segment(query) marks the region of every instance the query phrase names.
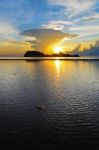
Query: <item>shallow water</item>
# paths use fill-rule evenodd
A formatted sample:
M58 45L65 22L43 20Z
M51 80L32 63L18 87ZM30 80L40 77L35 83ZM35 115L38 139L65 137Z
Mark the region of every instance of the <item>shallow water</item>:
M78 150L87 148L95 150L99 150L99 61L83 61L49 60L36 61L14 60L1 60L0 63L0 149L25 150L51 149L56 149ZM35 106L41 105L45 107L45 110L40 110Z

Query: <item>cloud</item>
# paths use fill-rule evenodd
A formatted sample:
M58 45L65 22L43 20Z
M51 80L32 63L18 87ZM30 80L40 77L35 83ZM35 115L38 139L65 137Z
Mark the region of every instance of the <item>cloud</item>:
M80 21L88 22L92 22L98 20L99 20L99 13L96 13L92 14L88 16L84 16Z
M99 9L99 4L98 0L47 0L49 5L51 5L55 7L56 8L60 8L61 11L58 12L57 16L62 17L63 22L67 20L70 24L64 25L66 24L59 24L58 21L54 22L54 23L50 21L47 25L44 26L44 27L57 29L57 28L64 31L65 33L65 31L69 33L76 34L80 35L73 38L77 39L75 40L79 39L78 40L82 38L82 40L87 38L87 40L89 39L90 41L90 37L94 36L93 37L93 38L97 36L95 35L98 34L99 28L99 14L97 10ZM58 9L54 9L53 14L54 12L56 13L58 11L54 11Z
M47 50L48 47L52 45L57 43L66 37L69 38L71 38L75 36L72 34L67 34L61 31L50 29L30 29L32 30L27 30L21 33L21 35L28 37L35 37L36 39L32 41L28 41L32 44L32 47L36 50Z
M80 55L87 56L99 56L99 40L97 41L96 41L94 45L90 44L89 48L87 48L83 51L79 52ZM78 48L78 50L79 50L79 49Z
M96 0L48 0L48 3L52 5L60 6L64 8L64 13L69 15L70 16L74 16L79 15L83 13L88 13L93 10L96 3Z
M66 29L69 25L73 24L69 21L51 21L49 22L47 23L49 24L42 25L43 28L48 29L61 30Z
M16 38L17 35L18 37L19 31L11 25L6 23L0 23L0 40L11 40Z
M99 34L99 32L96 31L99 31L99 26L97 25L90 26L88 25L83 25L85 26L81 26L73 27L69 30L74 33L78 33L78 31L80 35L80 39L81 37L92 36L96 36L94 35ZM78 38L79 38L79 37L78 36Z
M15 56L23 56L26 51L31 48L30 45L30 43L23 41L16 41L12 40L14 41L0 41L0 56L4 57L9 56L9 57L13 56L17 57Z

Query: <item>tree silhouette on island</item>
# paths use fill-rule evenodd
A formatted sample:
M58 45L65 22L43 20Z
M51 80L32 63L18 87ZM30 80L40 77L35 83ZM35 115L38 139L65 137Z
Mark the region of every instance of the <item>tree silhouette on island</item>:
M48 54L44 54L43 52L35 51L27 51L24 55L24 57L81 57L77 54L66 54L61 52L57 54L58 53Z

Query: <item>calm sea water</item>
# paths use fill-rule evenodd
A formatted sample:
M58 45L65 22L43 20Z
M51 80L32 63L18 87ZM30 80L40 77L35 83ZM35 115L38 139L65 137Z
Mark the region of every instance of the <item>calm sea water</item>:
M95 150L99 150L99 61L82 61L50 60L37 61L15 60L1 60L0 63L0 150L4 149L17 150L36 150L41 149L46 150L51 149L49 150L57 149L64 150L62 149L71 150L79 150L87 148ZM42 110L37 109L37 105L42 105L46 109Z

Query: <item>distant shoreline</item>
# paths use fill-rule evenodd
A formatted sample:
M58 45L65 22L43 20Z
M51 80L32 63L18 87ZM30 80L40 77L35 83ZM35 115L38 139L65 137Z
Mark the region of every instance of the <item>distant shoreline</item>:
M3 60L20 60L33 61L38 61L51 60L59 60L62 61L60 60L69 61L99 61L99 57L94 58L96 57L0 57L1 62Z

